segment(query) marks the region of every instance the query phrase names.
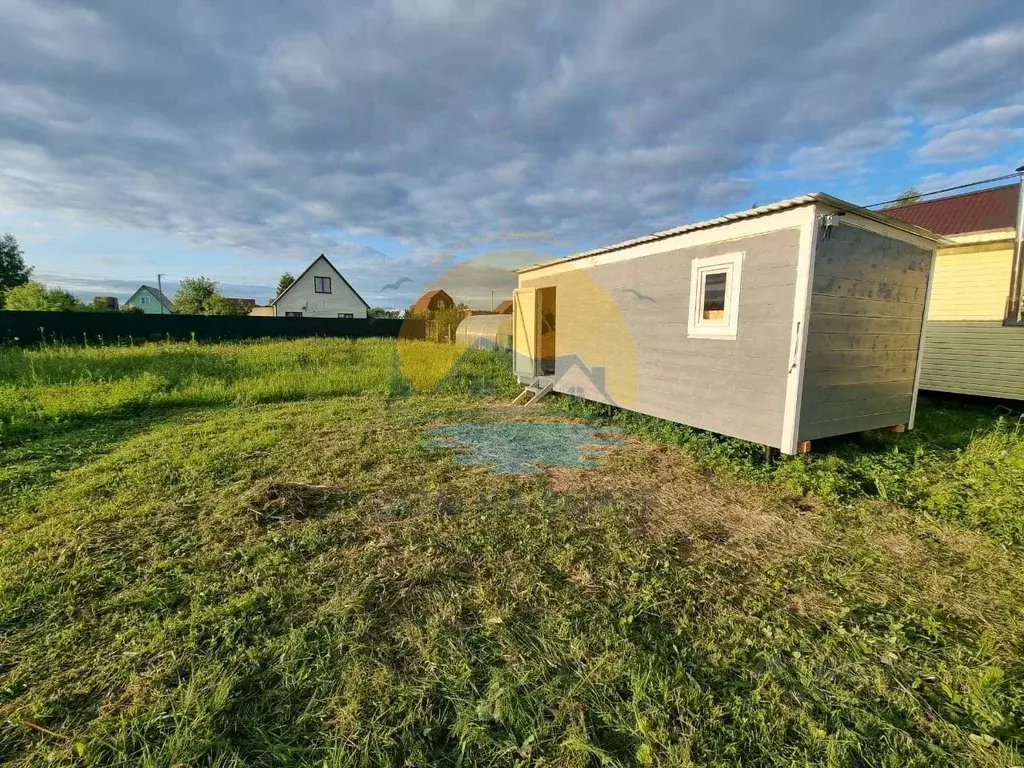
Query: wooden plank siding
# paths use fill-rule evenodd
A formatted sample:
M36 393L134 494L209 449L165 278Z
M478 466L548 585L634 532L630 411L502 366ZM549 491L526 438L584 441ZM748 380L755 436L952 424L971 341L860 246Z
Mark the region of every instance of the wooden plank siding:
M945 321L935 320L928 323L920 384L921 389L953 393L1024 400L1024 327L1004 327L1000 321Z
M795 225L774 231L729 241L727 227L723 228L723 241L670 250L623 261L550 274L526 272L519 277L523 288L556 287L556 377L555 391L579 394L574 387L557 382L567 371L584 368L603 384L585 396L652 416L781 448L801 229ZM692 259L744 252L736 339L687 338Z
M1013 251L1011 242L998 247L999 243L978 245L985 250L974 252L960 248L939 250L936 259L935 278L928 321L1001 321L1004 315L1009 288Z
M812 283L811 308L804 363L805 368L798 434L801 441L905 423L910 420L932 254L929 250L893 237L846 224L840 225L829 239L818 241Z
M935 279L928 319L920 384L920 389L971 395L1024 400L1024 327L1003 327L1002 322L1008 292L1013 251L1012 239L942 248L937 255Z

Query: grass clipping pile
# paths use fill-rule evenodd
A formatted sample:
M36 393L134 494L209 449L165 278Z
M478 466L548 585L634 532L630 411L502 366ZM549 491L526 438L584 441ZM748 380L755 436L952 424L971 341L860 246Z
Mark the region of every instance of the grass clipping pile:
M347 489L331 485L320 485L292 482L273 481L260 484L249 494L245 506L246 513L262 527L306 520L322 514L331 501L350 498Z

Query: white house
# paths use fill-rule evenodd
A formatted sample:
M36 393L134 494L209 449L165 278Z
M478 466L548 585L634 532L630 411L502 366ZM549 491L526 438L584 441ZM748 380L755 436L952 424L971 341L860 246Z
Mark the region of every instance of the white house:
M295 281L271 302L276 317L366 318L369 306L322 253Z

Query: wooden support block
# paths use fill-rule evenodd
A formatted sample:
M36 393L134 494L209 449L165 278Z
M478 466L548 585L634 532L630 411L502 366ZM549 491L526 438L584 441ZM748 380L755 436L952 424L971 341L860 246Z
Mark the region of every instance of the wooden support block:
M812 441L808 440L804 441L799 441L797 448L797 454L809 454L812 449Z
M889 427L889 431L896 433L904 433L907 428L907 424L899 424L901 425L896 425Z

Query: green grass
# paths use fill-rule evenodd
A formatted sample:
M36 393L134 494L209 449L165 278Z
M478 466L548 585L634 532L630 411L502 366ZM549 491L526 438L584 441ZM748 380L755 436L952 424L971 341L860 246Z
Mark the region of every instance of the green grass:
M1023 574L1019 543L1022 434L1017 424L980 407L925 406L916 432L824 442L812 456L767 465L754 447L624 413L610 419L634 438L604 459L601 470L555 469L541 476L501 476L421 445L421 433L439 424L527 417L496 405L517 393L504 356L476 352L455 361L451 347L374 341L309 340L266 343L0 350L0 406L4 428L0 475L0 762L6 765L279 766L433 765L664 766L1004 766L1024 764ZM601 412L560 398L529 418L602 422Z
M780 483L800 493L811 493L837 503L856 504L868 497L892 501L926 515L985 532L1012 548L1024 547L1024 417L1002 406L921 401L915 430L902 434L878 431L816 441L812 455L797 457L782 456L767 463L761 446L626 411L609 412L607 408L573 398L563 398L557 404L563 413L624 428L638 436L685 450L709 472L726 472L751 481Z

